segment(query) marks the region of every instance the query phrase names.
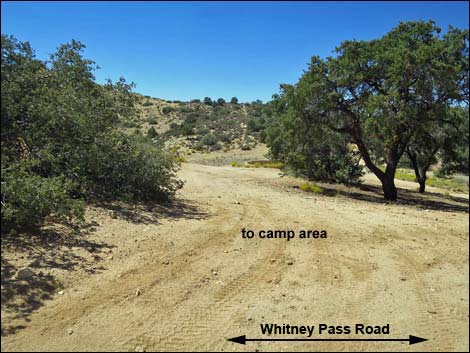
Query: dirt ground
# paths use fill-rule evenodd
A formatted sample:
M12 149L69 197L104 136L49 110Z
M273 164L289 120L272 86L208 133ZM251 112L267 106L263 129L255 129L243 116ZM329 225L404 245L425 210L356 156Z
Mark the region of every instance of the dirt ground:
M277 169L253 169L184 163L180 175L186 182L174 206L106 204L95 205L87 208L87 227L78 229L54 226L45 229L41 237L17 237L15 241L3 239L2 246L2 351L256 351L469 351L469 288L468 195L445 194L432 188L427 196L418 195L413 184L399 182L401 200L395 205L384 202L374 179L367 177L363 187L335 186L335 197L306 193L296 188L300 181L290 177L281 177ZM427 338L427 342L409 346L403 342L249 342L245 347L226 340L244 334L249 338L264 338L260 330L260 323L303 325L352 325L359 323L374 325L390 324L390 338L407 338L409 334ZM241 228L255 230L327 230L327 239L241 239ZM26 281L13 280L16 269L27 264L36 272L35 276Z

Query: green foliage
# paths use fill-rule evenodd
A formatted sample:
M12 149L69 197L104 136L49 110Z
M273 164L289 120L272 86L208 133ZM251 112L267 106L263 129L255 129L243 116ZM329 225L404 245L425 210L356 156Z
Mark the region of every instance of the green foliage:
M203 103L207 105L212 105L213 103L211 98L210 97L206 97L203 99Z
M78 218L81 213L83 200L96 197L156 200L169 200L181 183L174 178L177 165L173 155L154 145L148 139L136 134L130 136L116 131L116 127L127 124L133 126L135 95L131 93L132 85L127 84L124 79L102 85L95 84L92 72L94 68L93 62L82 58L81 53L84 46L76 41L60 46L48 64L35 59L29 44L18 42L15 38L2 35L1 100L2 226L13 227L30 227L38 225L49 215L65 218Z
M276 97L272 103L273 114L268 120L268 126L266 130L266 139L272 158L284 162L288 168L296 174L310 179L335 183L349 183L356 182L362 174L362 168L360 164L360 156L351 147L347 139L340 135L323 128L309 128L309 122L304 120L301 116L293 107L295 97L290 95L289 88L285 86L286 94L281 97Z
M449 175L456 172L463 173L469 175L469 112L468 106L464 108L460 107L453 108L449 113L449 119L452 123L446 125L446 137L441 146L441 166L438 173L441 176Z
M258 118L252 118L248 121L247 126L247 128L249 132L258 132L262 131L265 127L265 124L264 119Z
M158 118L156 117L149 117L147 120L148 123L154 125L158 124Z
M213 134L211 132L203 137L201 141L203 145L210 146L211 146L215 145L218 141L217 137Z
M217 105L222 106L226 103L224 99L222 98L218 98L217 101Z
M13 228L30 228L41 225L46 216L53 216L63 220L69 220L74 218L83 219L83 201L70 198L70 193L75 187L71 181L61 177L53 177L45 178L27 171L19 165L2 168L2 206L1 210L2 224L2 228L8 229Z
M238 98L236 97L232 97L230 101L231 104L238 104Z
M321 187L315 184L311 183L303 183L298 187L303 191L310 192L320 194L324 192L324 189Z
M149 106L153 106L154 104L152 101L148 101L144 103L143 102L143 106L148 107Z
M468 193L469 190L468 179L462 178L457 177L459 176L449 177L442 177L437 175L433 175L435 176L427 177L427 185L444 189L461 192ZM397 169L395 177L397 179L414 182L417 182L417 178L413 171L406 169L401 168Z
M147 137L149 137L151 139L158 137L158 133L154 127L153 126L149 128L147 132Z
M188 123L184 123L182 126L181 130L181 134L185 136L189 136L194 134L194 129L192 125Z
M323 59L313 56L309 67L295 86L284 86L282 95L284 99L286 112L290 117L286 127L292 129L288 141L298 140L285 149L295 154L300 154L295 148L302 148L300 155L293 158L303 166L306 155L316 154L320 156L347 153L347 143L355 144L366 165L382 182L385 198L392 200L397 199L397 191L393 181L396 168L410 141L417 141L437 124L447 124L445 110L468 101L468 31L450 28L445 35L440 35L440 29L432 21L426 22L403 22L381 38L369 41L344 41L336 50L336 56ZM306 140L307 136L318 141L315 147L310 141L307 154L301 142ZM349 165L348 157L339 163L340 168ZM387 166L385 172L377 167L384 162ZM301 131L302 136L294 137L296 129ZM280 141L269 141L272 146ZM320 163L316 168L323 168L324 163ZM318 148L319 144L331 146Z
M115 198L121 198L126 200L161 201L169 201L176 190L182 186L181 182L177 180L175 175L178 165L176 161L177 154L165 150L148 142L148 140L138 136L130 136L115 131L95 145L92 162L91 162L89 179L93 191L106 197Z
M175 112L176 110L177 109L171 106L166 106L162 108L162 113L166 115L167 115L172 112Z

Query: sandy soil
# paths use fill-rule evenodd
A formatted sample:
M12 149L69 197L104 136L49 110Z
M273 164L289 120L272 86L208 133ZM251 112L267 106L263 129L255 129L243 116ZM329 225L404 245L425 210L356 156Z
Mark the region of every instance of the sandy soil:
M306 193L294 188L300 181L287 177L279 177L279 170L236 168L185 163L179 175L187 181L175 205L167 208L153 205L95 205L87 210L88 227L82 230L49 227L39 241L32 237L2 242L2 350L126 351L208 351L468 351L469 314L468 287L468 197L432 192L425 196L418 195L408 183L400 183L402 199L396 205L384 202L372 178L361 188L336 187L337 195L333 197ZM390 337L401 338L410 334L428 338L427 342L410 346L405 343L359 342L309 343L251 342L244 346L229 342L227 338L244 334L252 338L261 338L260 323L303 325L352 325L359 323L378 325L390 324ZM327 230L328 239L241 239L241 228L258 231L262 229ZM15 281L12 277L15 270L27 263L37 274L28 281Z

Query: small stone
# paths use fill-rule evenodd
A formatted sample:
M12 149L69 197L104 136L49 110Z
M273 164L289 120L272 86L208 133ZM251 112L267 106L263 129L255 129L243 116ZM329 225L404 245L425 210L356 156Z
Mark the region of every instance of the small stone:
M20 280L27 280L33 277L34 275L34 271L33 271L28 267L23 267L18 270L15 275L15 279Z
M60 295L64 295L64 291L62 290L57 293Z
M239 204L237 205L241 204L238 200L234 200L234 204Z
M137 352L144 352L146 351L145 348L141 347L142 346L137 346L134 351Z
M215 271L212 271L212 274L216 276L218 274L217 271L213 270Z
M73 329L69 328L67 332L69 336L70 335L73 334L74 330L73 332Z
M141 295L142 293L141 289L139 288L135 291L135 295L136 297Z
M294 263L294 261L292 260L287 260L287 265L293 265Z

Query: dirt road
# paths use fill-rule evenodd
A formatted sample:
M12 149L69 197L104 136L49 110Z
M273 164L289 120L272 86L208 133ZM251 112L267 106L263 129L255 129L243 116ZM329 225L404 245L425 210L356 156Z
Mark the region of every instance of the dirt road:
M94 229L82 237L87 244L65 245L69 259L44 259L45 253L31 248L24 255L26 259L37 258L36 269L44 271L43 278L54 278L50 287L37 295L33 306L26 296L32 294L31 289L14 284L8 274L2 282L2 351L25 350L74 350L249 351L468 351L469 310L468 293L468 199L433 194L421 203L416 193L406 192L406 203L385 204L372 185L363 189L344 189L334 197L306 193L294 188L296 179L279 177L278 170L208 166L186 163L179 174L187 183L179 194L177 205L171 208L152 207L96 206L88 209L87 216ZM405 343L357 342L314 343L252 342L244 346L229 342L227 338L245 334L249 337L261 338L260 323L303 325L352 325L359 323L374 325L390 324L390 337L401 338L410 334L428 338L427 342L409 346ZM327 239L241 239L241 228L255 230L327 230ZM2 266L16 267L18 263L5 251ZM13 294L4 296L10 288L24 288L13 301ZM22 305L29 309L18 315ZM44 293L50 295L50 300L45 300Z

